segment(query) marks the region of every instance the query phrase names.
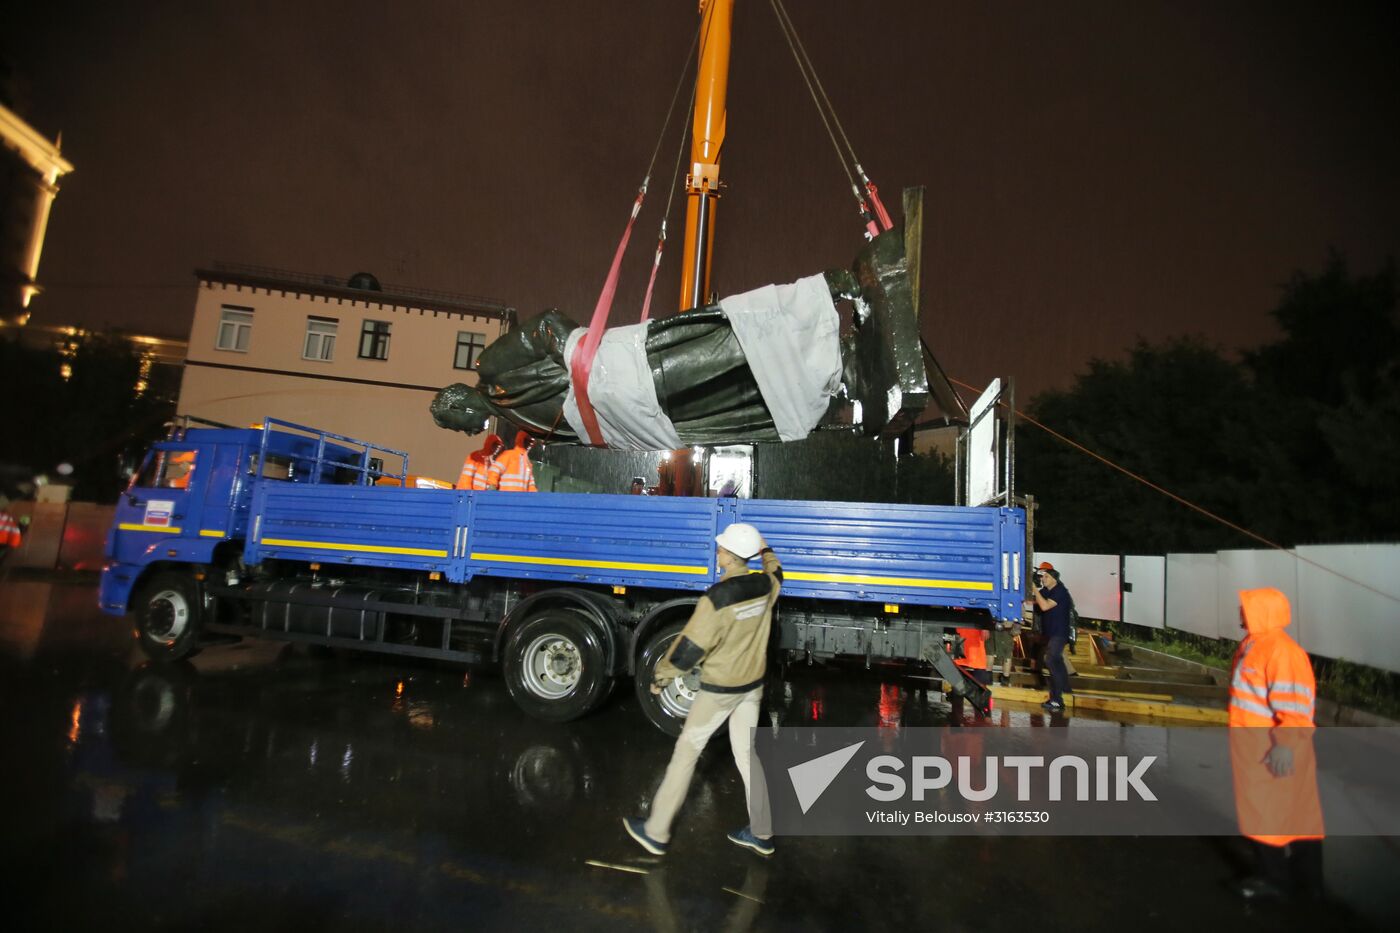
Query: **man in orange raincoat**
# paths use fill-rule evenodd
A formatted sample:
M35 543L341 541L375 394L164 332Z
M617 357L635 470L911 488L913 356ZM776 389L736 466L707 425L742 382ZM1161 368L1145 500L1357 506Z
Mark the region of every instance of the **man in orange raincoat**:
M475 463L469 488L478 491L497 488L497 478L493 472L496 459L504 448L504 441L495 433L485 436L482 447L468 458L469 462L479 455L480 459ZM466 472L466 463L462 471Z
M479 450L471 452L463 463L455 488L459 490L472 490L476 475L485 468L485 459L483 453Z
M515 446L499 454L490 468L491 480L490 487L503 491L518 492L536 492L537 488L533 476L533 469L528 453L534 442L534 438L525 431L518 431L515 440Z
M1236 651L1232 666L1229 712L1230 741L1237 814L1242 834L1252 841L1258 864L1257 873L1240 883L1239 893L1251 901L1295 895L1322 896L1322 854L1323 822L1318 793L1312 737L1314 730L1315 678L1307 653L1283 630L1292 620L1287 596L1275 588L1240 591L1241 623L1247 634Z

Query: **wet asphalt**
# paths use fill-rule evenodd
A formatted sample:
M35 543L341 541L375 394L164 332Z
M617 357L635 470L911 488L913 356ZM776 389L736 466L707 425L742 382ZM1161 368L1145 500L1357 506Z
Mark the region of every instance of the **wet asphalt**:
M494 671L261 642L218 645L173 668L146 663L125 621L97 613L95 581L9 577L0 582L0 795L8 805L0 852L8 929L293 929L770 930L889 929L989 930L1176 929L1197 925L1242 930L1391 928L1400 914L1400 854L1394 839L1328 839L1325 857L1331 903L1314 908L1243 905L1227 886L1247 865L1240 840L1224 838L783 838L767 861L725 842L724 834L746 822L742 786L721 735L704 756L666 858L648 857L620 831L619 817L644 811L669 757L671 741L648 725L623 681L602 711L574 724L552 725L524 717ZM797 668L775 704L786 723L904 726L947 725L953 713L940 695L880 673ZM1102 718L1054 716L1002 704L985 727L1131 728Z

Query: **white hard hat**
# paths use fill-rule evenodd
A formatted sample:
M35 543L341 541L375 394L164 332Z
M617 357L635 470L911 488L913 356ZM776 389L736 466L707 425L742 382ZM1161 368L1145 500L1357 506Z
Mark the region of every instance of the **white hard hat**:
M762 547L762 537L758 529L749 524L741 523L736 523L729 526L715 539L718 545L738 557L746 560L755 556Z

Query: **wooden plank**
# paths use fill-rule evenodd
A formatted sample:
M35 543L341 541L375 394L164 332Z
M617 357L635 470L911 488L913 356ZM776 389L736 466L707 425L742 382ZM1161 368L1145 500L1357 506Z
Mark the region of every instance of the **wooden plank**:
M1118 696L1099 696L1088 694L1066 696L1066 704L1068 709L1091 710L1118 715L1129 715L1152 719L1194 722L1199 724L1226 725L1227 715L1225 710L1146 699ZM1039 705L1045 697L1045 691L1022 688L997 686L992 688L993 695L997 700Z

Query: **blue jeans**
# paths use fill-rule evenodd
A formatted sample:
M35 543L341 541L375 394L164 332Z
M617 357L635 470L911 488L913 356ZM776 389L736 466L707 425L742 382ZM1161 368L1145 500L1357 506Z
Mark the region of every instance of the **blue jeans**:
M1044 654L1044 662L1049 674L1050 688L1050 701L1061 701L1065 693L1071 692L1068 670L1063 657L1063 652L1068 642L1067 636L1054 636L1047 641Z

